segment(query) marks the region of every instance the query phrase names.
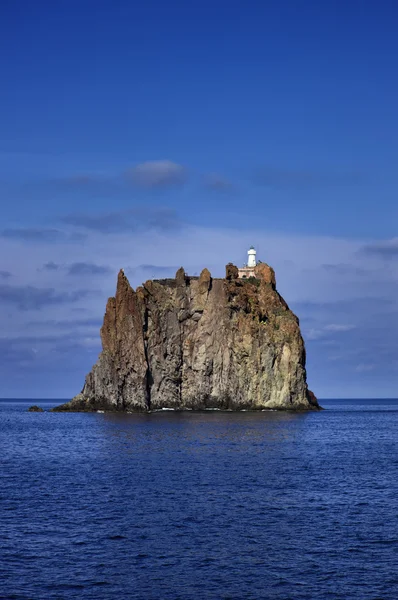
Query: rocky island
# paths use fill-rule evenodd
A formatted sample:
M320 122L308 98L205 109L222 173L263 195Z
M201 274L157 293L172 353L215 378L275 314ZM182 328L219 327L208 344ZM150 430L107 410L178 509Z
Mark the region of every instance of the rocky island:
M119 271L116 295L108 300L101 335L103 349L96 364L87 376L82 391L69 402L52 410L59 411L148 411L158 409L189 409L260 410L269 409L292 410L316 410L320 408L314 395L306 386L305 349L297 318L277 291L274 270L264 262L240 270L232 264L227 264L225 279L213 278L206 268L198 277L190 277L180 267L174 279L149 280L134 292L123 270Z

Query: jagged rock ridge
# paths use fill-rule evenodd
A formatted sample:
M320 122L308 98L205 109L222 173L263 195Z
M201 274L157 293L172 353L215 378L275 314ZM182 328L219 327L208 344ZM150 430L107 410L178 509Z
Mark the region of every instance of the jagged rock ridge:
M256 278L238 279L237 269L233 264L226 265L226 279L213 279L206 268L199 277L188 277L180 267L174 279L148 281L134 292L122 269L118 276L116 296L108 300L101 335L103 349L96 364L88 375L82 391L70 402L54 410L105 410L144 411L163 408L188 409L214 408L240 410L279 409L303 410L319 408L316 398L306 387L305 350L297 318L276 290L275 275L271 267L261 262L255 269Z

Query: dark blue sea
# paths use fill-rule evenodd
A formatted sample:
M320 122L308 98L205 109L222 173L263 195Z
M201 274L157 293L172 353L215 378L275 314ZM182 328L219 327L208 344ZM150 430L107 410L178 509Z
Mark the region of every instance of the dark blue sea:
M322 401L325 411L317 413L239 412L176 413L167 411L146 415L27 413L27 407L34 403L48 409L61 401L4 401L0 401L0 599L22 599L132 599L153 600L251 599L300 600L353 599L398 599L398 400L358 400Z

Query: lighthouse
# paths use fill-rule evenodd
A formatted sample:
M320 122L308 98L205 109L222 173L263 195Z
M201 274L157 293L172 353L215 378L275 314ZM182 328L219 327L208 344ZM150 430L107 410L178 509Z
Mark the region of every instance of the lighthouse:
M256 251L252 245L248 251L248 259L247 266L251 268L254 268L256 265Z
M248 259L247 263L242 267L238 269L238 277L242 279L247 279L256 276L255 269L257 264L256 257L256 252L255 247L251 246L248 251Z

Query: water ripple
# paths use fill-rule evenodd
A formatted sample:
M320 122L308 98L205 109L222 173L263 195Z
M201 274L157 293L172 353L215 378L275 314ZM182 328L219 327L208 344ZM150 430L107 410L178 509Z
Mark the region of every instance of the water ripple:
M1 456L0 524L1 530L0 599L92 600L128 598L174 600L213 599L328 600L372 599L395 600L398 596L398 529L396 522L398 487L397 433L398 407L397 401L330 401L330 410L315 414L239 413L212 411L200 414L163 411L149 415L26 413L29 403L0 402Z

